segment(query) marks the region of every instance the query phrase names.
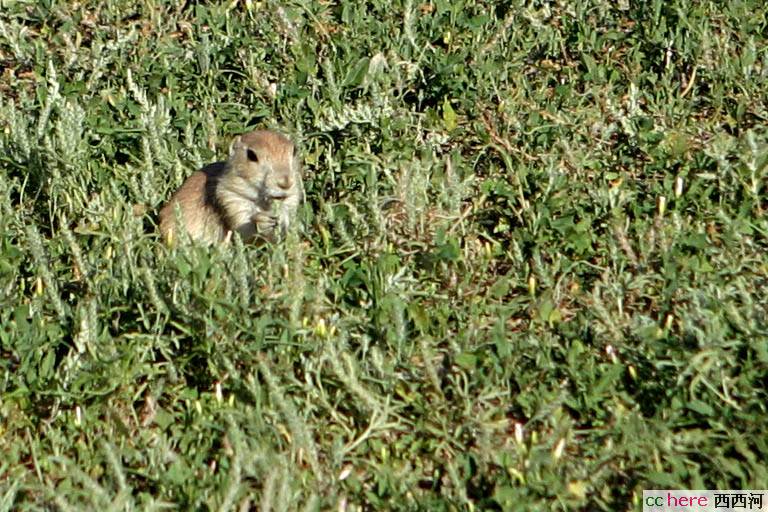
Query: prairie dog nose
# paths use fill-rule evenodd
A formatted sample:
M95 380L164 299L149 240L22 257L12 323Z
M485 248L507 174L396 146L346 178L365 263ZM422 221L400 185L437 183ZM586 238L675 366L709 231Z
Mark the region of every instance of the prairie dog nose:
M293 186L293 181L289 175L282 175L277 178L276 183L279 188L283 190L289 190Z

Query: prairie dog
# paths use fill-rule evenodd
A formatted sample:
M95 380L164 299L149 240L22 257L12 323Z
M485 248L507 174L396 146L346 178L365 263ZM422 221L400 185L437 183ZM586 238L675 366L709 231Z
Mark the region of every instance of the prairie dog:
M299 159L296 154L294 144L286 137L273 131L254 131L234 138L231 145L228 161L211 164L191 175L160 211L160 231L170 244L174 240L177 227L183 227L193 240L209 243L215 243L229 239L231 232L237 231L246 243L256 238L273 239L276 231L284 231L292 221L303 195L303 190ZM176 211L178 205L181 217L177 224Z

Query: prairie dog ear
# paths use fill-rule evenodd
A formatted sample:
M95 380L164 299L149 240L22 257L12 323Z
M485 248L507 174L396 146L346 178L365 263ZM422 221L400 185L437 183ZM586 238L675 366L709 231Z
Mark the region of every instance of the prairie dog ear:
M241 136L236 136L231 143L229 149L229 157L233 156L236 150L241 144Z

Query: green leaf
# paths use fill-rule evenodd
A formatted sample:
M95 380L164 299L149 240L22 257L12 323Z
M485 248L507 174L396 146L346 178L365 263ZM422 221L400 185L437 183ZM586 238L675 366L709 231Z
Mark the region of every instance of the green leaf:
M474 353L465 352L456 356L456 364L468 370L474 370L478 362L478 358Z
M446 97L443 102L442 109L442 116L444 123L445 128L449 131L454 130L457 126L457 117L456 113L452 107L450 102L448 98Z
M55 361L55 350L49 348L46 353L41 363L39 375L40 375L41 379L47 379L53 376L53 368Z
M412 302L407 306L407 310L411 319L414 323L416 327L420 332L424 333L428 331L430 322L428 313L425 310L421 305L415 302Z
M704 249L708 244L707 238L706 234L702 233L694 233L684 238L682 242L685 246L695 249Z
M715 414L715 410L708 404L700 400L693 400L687 403L687 407L691 410L696 412L705 416L712 416Z
M454 262L460 260L461 252L459 246L458 241L452 238L440 245L437 250L437 254L438 259L448 262Z
M344 81L344 85L348 87L356 87L362 84L367 74L369 67L370 59L366 58L361 58L356 62L354 66L350 67Z
M491 296L498 299L504 297L508 293L510 288L508 279L504 277L500 278L490 287L489 292Z

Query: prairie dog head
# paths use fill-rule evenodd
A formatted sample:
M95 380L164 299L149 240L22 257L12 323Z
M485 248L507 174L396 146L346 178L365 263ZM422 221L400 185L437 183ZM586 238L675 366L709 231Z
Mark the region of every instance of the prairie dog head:
M239 232L244 239L249 239L256 235L270 238L277 227L280 232L286 231L303 197L303 188L299 160L293 142L283 135L270 131L253 131L237 137L232 141L227 167L227 171L220 181L216 192L218 200L227 218L229 227Z
M269 131L253 131L237 137L233 141L230 148L229 167L254 190L259 192L260 198L268 202L274 200L282 200L297 194L300 184L299 163L293 142L286 137L278 133Z

